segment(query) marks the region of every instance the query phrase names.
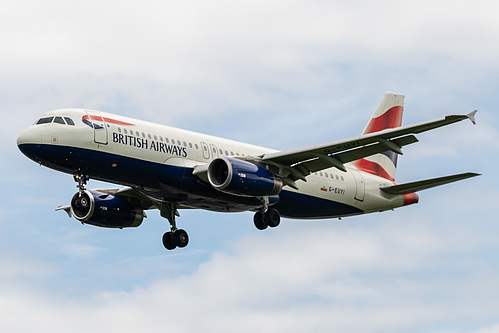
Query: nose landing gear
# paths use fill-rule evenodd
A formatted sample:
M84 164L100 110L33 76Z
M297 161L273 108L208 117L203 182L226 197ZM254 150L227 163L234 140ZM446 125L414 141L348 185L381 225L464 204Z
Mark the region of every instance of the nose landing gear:
M75 181L76 182L78 183L77 187L81 193L82 192L85 191L85 187L87 182L90 178L90 176L80 172L75 172L74 176L73 177Z

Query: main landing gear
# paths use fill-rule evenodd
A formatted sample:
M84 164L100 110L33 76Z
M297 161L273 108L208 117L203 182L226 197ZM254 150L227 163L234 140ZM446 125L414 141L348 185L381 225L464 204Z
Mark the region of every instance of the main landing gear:
M266 210L266 212L260 211L255 213L254 218L254 223L256 228L260 230L263 230L270 226L271 228L277 227L280 223L280 215L277 209L271 207Z
M179 215L174 203L166 203L161 205L161 215L167 219L171 225L171 231L165 233L162 238L164 247L169 250L173 250L177 247L181 248L186 247L189 241L188 235L186 231L182 229L177 229L175 219L175 217Z

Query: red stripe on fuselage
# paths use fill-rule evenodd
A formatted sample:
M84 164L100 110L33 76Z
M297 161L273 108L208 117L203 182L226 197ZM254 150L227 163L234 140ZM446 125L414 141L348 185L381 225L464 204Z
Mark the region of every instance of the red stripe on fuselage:
M119 125L125 125L129 126L130 125L134 125L134 124L121 121L109 118L93 115L86 115L82 117L82 120L89 119L99 121L103 121L107 123L111 123Z
M373 133L376 132L381 131L385 129L391 128L395 128L401 126L402 120L403 110L403 106L394 106L378 117L371 119L365 130L363 134Z

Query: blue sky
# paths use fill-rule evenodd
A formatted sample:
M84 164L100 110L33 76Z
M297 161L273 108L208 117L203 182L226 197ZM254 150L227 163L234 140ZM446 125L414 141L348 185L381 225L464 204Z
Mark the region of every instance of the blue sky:
M499 332L498 198L498 151L499 23L496 17L499 6L493 1L456 2L452 1L210 1L157 2L89 1L83 3L22 0L3 5L0 14L0 111L2 115L0 181L3 191L0 214L0 330L6 332L105 332L112 331L241 332L437 332L482 333ZM18 151L15 143L18 133L48 110L64 107L87 107L283 150L359 135L386 90L406 94L404 125L479 109L476 127L467 121L418 136L420 143L406 147L399 161L398 183L468 171L483 173L480 177L420 193L420 203L394 211L336 220L303 221L283 220L278 228L262 232L253 227L252 213L222 214L200 211L182 211L178 223L189 232L191 240L187 248L170 252L163 249L160 238L169 225L153 211L139 229L109 230L79 224L54 208L68 203L76 188L71 176L37 166ZM89 187L113 186L91 181Z

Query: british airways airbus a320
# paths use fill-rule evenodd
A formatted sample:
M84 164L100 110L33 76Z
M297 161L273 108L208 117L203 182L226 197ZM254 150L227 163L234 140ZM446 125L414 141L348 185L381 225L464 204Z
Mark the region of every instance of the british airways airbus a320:
M418 142L414 135L466 119L474 120L476 110L466 115L450 115L439 119L401 127L404 99L403 95L387 92L361 135L353 138L283 152L116 115L87 109L61 109L48 112L20 134L17 140L18 147L27 157L44 166L73 175L79 190L72 198L69 205L58 207L82 223L111 228L138 227L142 222L147 209L159 209L161 216L169 221L172 229L163 235L163 244L168 249L187 246L189 239L186 231L177 228L176 220L180 209L203 209L220 212L254 211L254 225L261 230L279 225L281 217L304 219L335 218L388 210L418 202L418 191L479 175L471 172L402 184L395 183L397 155L402 154L401 147ZM122 185L119 189L86 189L86 183L90 178Z

